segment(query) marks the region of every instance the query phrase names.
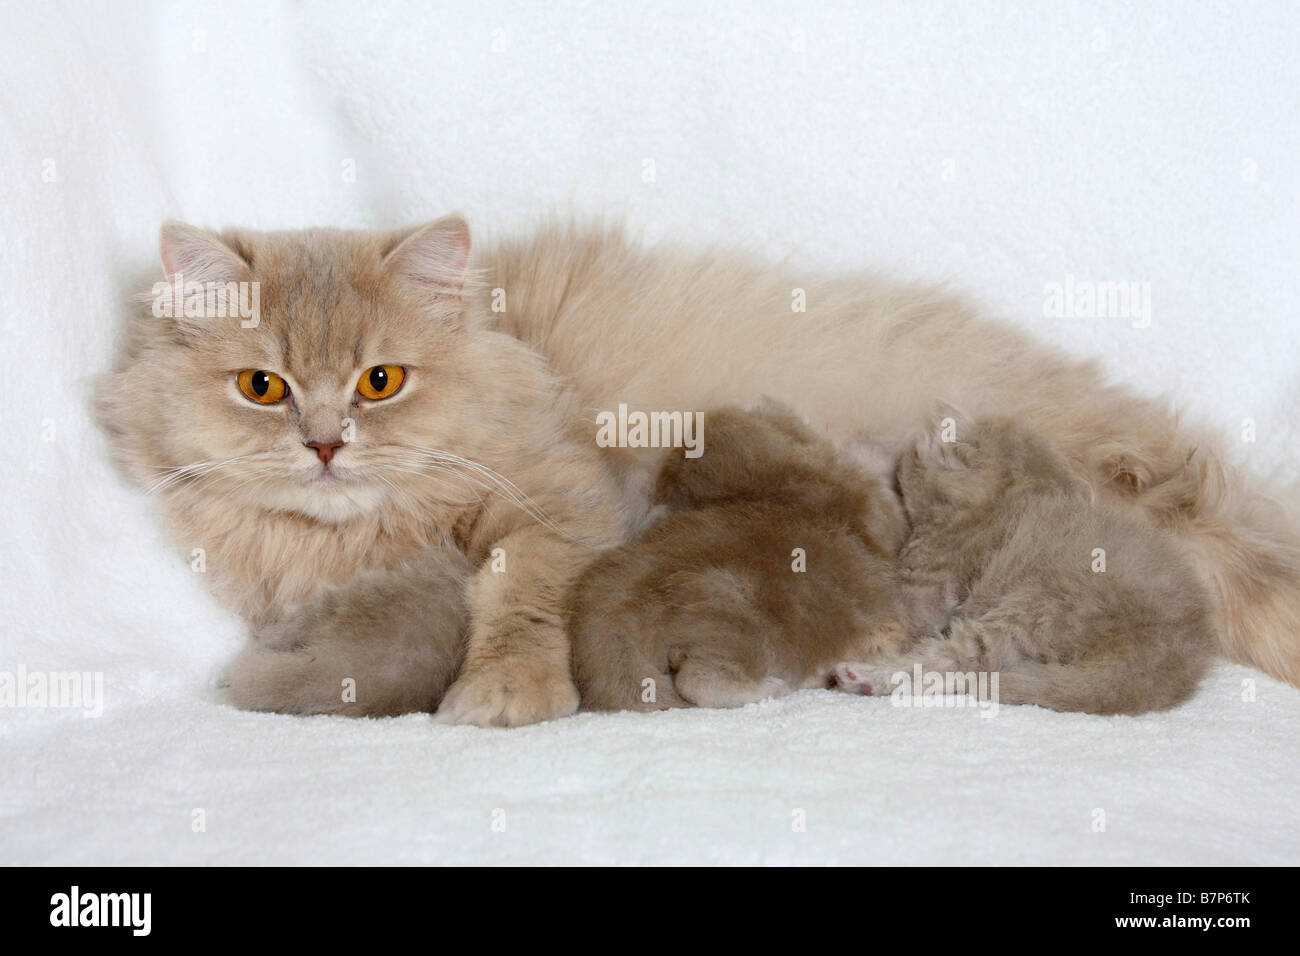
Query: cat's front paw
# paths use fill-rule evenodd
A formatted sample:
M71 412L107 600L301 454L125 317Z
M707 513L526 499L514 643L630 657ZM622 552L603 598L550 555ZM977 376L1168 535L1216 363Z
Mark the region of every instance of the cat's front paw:
M469 669L456 680L443 699L435 715L436 721L453 724L472 724L484 727L513 727L555 719L576 713L579 705L579 693L568 672L520 673L518 661L504 661L497 664Z

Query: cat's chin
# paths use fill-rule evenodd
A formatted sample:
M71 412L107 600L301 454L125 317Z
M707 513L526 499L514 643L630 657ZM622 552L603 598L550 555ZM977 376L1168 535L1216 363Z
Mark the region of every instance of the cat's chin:
M383 490L372 485L357 483L338 483L320 484L314 483L307 486L290 486L272 490L263 501L270 510L294 513L328 524L342 524L374 512L383 504L385 497Z

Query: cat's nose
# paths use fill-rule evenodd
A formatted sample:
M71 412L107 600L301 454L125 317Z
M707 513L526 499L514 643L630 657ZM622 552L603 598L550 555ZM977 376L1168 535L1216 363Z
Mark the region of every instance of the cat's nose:
M327 464L331 461L337 449L343 446L343 441L324 442L314 441L308 441L303 444L314 450L322 463Z

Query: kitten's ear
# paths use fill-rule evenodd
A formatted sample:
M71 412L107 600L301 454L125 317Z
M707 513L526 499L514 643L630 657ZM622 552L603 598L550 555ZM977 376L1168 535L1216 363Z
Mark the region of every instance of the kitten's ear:
M937 430L945 430L949 441L967 442L973 440L975 431L974 419L963 410L946 402L938 402L931 415L931 422Z
M471 245L470 231L467 222L460 215L450 215L437 220L421 228L400 242L383 260L384 271L430 304L446 306L448 299L459 299L464 288Z
M794 442L803 445L813 444L820 440L810 421L798 413L792 408L764 394L758 403L747 407L746 411L764 420ZM752 425L746 424L746 428L752 429Z
M159 246L163 267L169 281L175 282L179 276L184 282L210 283L246 282L252 279L248 263L216 236L192 226L175 220L163 222L160 232Z
M970 464L976 431L973 419L963 411L946 403L939 403L931 415L921 444L937 463L948 468L963 468Z

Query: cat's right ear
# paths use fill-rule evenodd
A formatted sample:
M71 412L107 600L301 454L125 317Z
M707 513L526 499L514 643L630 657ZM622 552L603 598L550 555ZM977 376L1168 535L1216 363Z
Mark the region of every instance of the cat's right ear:
M383 260L383 270L426 307L442 310L459 307L466 281L471 244L469 225L460 215L449 215L424 226L401 241Z
M169 281L174 282L179 278L186 283L221 283L249 281L251 277L247 262L217 237L193 226L174 220L165 221L160 230L159 246L163 267Z

